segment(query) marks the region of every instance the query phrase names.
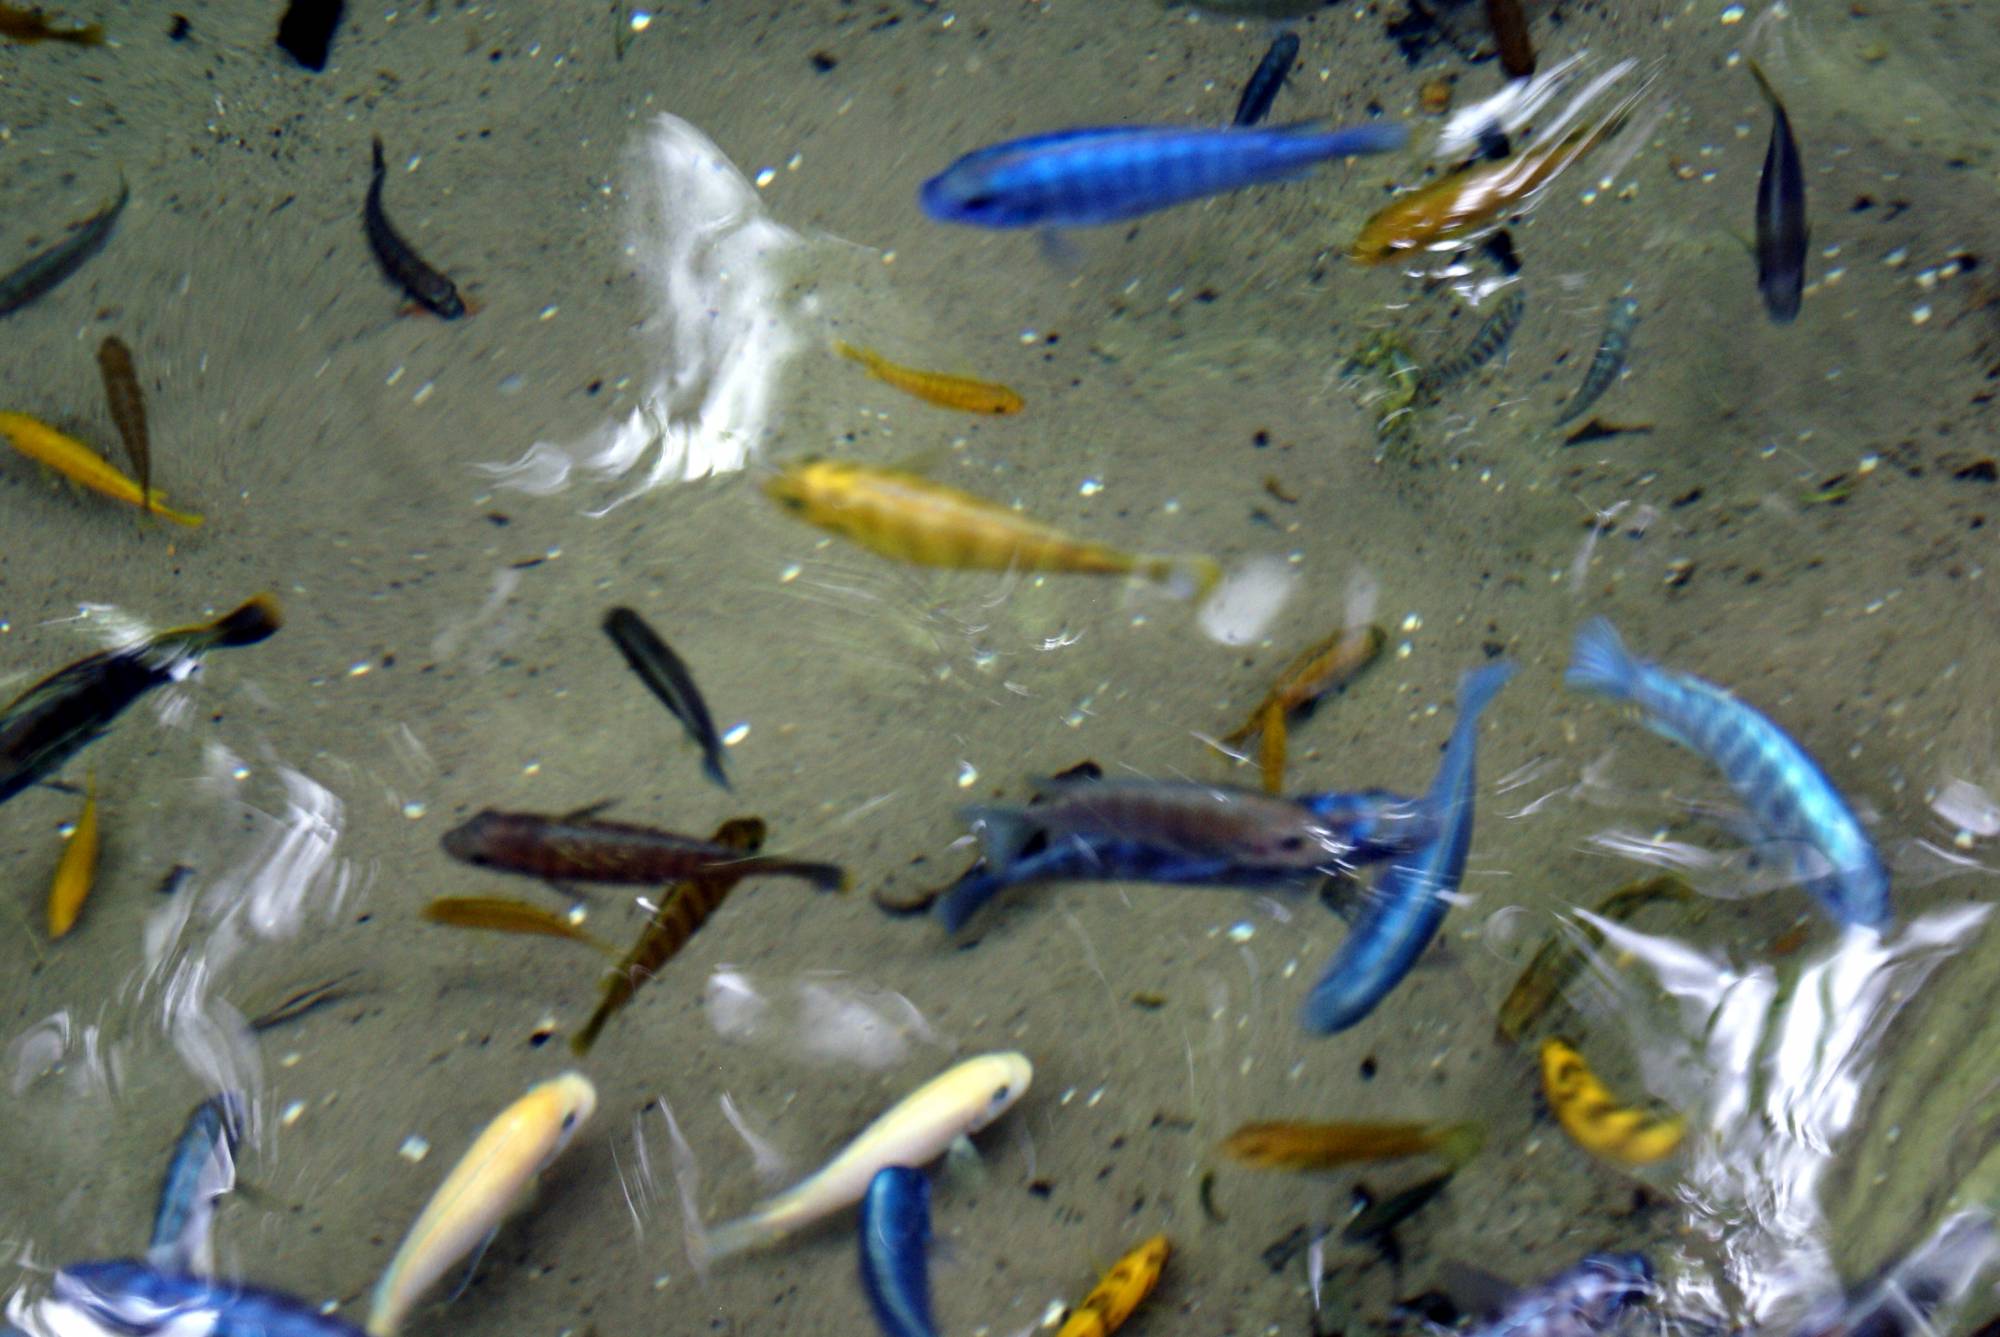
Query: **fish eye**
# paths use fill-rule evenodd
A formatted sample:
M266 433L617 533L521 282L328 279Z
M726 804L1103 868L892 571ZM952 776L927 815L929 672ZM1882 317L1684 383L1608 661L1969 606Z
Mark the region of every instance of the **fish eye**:
M996 1105L1003 1103L1009 1098L1011 1091L1011 1085L1002 1084L995 1092L989 1103Z
M578 1122L578 1116L576 1111L572 1110L565 1114L561 1124L561 1132L568 1133L574 1130Z
M1283 838L1280 842L1280 849L1287 851L1296 851L1305 848L1305 839L1301 836L1294 835Z

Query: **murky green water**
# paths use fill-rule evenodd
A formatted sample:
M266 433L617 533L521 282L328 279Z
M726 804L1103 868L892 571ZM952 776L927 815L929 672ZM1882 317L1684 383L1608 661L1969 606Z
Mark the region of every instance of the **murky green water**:
M1651 81L1631 132L1561 178L1511 230L1524 311L1505 352L1377 437L1385 378L1342 371L1378 335L1431 362L1467 341L1496 301L1488 258L1358 267L1344 253L1366 216L1427 171L1424 83L1446 78L1460 107L1501 87L1471 4L1410 64L1371 7L1320 10L1275 117L1356 120L1372 101L1417 126L1416 148L1085 233L1054 263L1027 236L938 226L914 206L917 184L973 147L1064 125L1225 121L1271 30L1132 0L758 4L672 3L642 27L608 5L357 7L317 76L281 59L262 8L226 6L106 10L104 48L0 45L0 266L40 250L130 182L118 234L74 279L1 324L0 401L117 454L94 357L107 333L133 347L152 419L154 482L209 522L172 532L11 456L0 463L0 669L8 695L130 630L187 624L270 590L287 625L140 703L59 778L99 786L103 863L77 931L50 943L42 904L81 794L34 787L0 809L14 909L0 1221L31 1297L60 1263L142 1252L165 1158L191 1106L218 1088L246 1091L255 1115L216 1233L220 1272L365 1316L368 1291L433 1189L489 1119L533 1084L575 1065L597 1085L598 1109L451 1303L442 1283L409 1332L868 1332L851 1215L698 1278L685 1251L683 1193L709 1222L744 1211L768 1186L721 1102L797 1176L954 1058L1016 1048L1034 1060L1033 1088L935 1188L937 1317L945 1333L1021 1333L1144 1237L1165 1231L1176 1252L1133 1333L1292 1333L1318 1331L1371 1332L1462 1263L1533 1283L1597 1248L1646 1250L1663 1283L1650 1311L1778 1329L1916 1247L1962 1199L1983 1200L1996 1108L1986 915L1994 832L1931 808L1950 782L1999 787L1995 696L1993 255L2000 32L1974 5L1529 6L1540 55ZM1009 891L961 938L871 905L949 879L968 857L957 811L1090 757L1114 776L1256 781L1212 750L1293 655L1349 618L1359 588L1391 636L1384 660L1292 733L1293 787L1421 789L1438 763L1459 673L1502 653L1521 665L1479 732L1478 820L1462 899L1414 973L1359 1027L1326 1039L1302 1031L1298 1006L1346 927L1309 895L1090 883ZM439 836L481 807L565 812L608 798L611 817L697 834L755 812L775 849L844 863L854 895L746 883L580 1062L563 1045L595 1001L602 962L585 947L425 924L433 896L558 896L445 858ZM938 572L886 560L782 515L757 490L773 465L810 452L911 467L1096 540L1290 570L1289 598L1248 644L1220 645L1186 604L1112 580ZM1731 687L1798 737L1867 818L1895 878L1893 928L1844 937L1766 857L1753 866L1727 786L1702 760L1560 682L1575 627L1602 612L1647 656ZM1278 1118L1481 1120L1486 1150L1397 1232L1401 1262L1329 1237L1317 1262L1263 1253L1431 1175L1421 1160L1297 1178L1221 1162L1214 1146L1240 1123ZM1670 846L1706 853L1696 901L1638 914L1518 1048L1494 1039L1495 1010L1538 944ZM1799 136L1812 227L1803 314L1788 328L1765 321L1746 239L1771 116L1739 56L1769 72ZM1554 1032L1574 1040L1614 1093L1687 1115L1681 1149L1640 1172L1593 1160L1546 1112L1534 1045ZM729 795L598 629L615 604L637 608L688 660L731 744ZM401 313L359 223L372 134L388 145L388 216L479 308L460 323ZM1019 416L975 419L909 399L828 351L833 337L1019 390ZM1627 371L1584 417L1633 430L1571 447L1552 427L1620 293L1639 304ZM587 926L622 947L646 911L610 887L587 899ZM335 977L339 1000L259 1035L241 1021ZM1934 1320L1966 1331L1998 1309L1985 1281ZM665 1108L693 1151L677 1174Z

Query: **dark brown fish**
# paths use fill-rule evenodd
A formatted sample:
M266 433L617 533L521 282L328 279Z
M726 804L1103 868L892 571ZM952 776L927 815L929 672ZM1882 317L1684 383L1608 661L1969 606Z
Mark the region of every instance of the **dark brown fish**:
M1501 1004L1496 1021L1496 1037L1504 1043L1515 1044L1553 1006L1588 958L1604 941L1604 934L1596 926L1586 924L1577 930L1578 942L1562 931L1550 936L1533 957ZM1661 901L1692 901L1695 892L1684 880L1672 874L1661 874L1622 886L1607 895L1595 908L1597 916L1622 923L1649 904Z
M270 636L283 622L276 600L260 595L214 622L162 632L145 642L89 656L36 683L0 711L0 803L40 780L105 732L117 716L147 692L185 674L187 661L215 648L251 645Z
M100 45L103 41L103 28L97 24L75 27L52 27L41 10L0 3L0 36L24 43L52 40L77 45Z
M634 609L616 606L605 615L602 627L643 683L680 722L704 753L704 772L725 791L731 789L722 762L723 746L704 700L685 664Z
M1776 324L1790 324L1799 313L1809 238L1803 176L1797 145L1783 104L1755 61L1746 63L1760 88L1772 105L1774 122L1758 184L1755 221L1758 285L1769 319Z
M723 867L741 876L794 877L809 881L825 892L844 888L846 873L836 865L770 856L745 856L739 848L633 824L605 821L584 815L550 816L488 809L443 836L445 852L462 862L556 882L595 882L625 884L660 884L692 878Z
M261 1032L297 1020L314 1011L351 995L357 990L345 986L361 972L352 971L295 993L252 1019L248 1023L251 1030Z
M425 262L389 223L382 207L382 194L386 171L383 143L378 136L373 139L372 174L364 208L364 228L370 247L387 277L425 308L447 321L466 315L466 307L451 279Z
M143 509L153 510L153 494L150 483L149 438L142 390L129 348L114 335L106 337L100 346L98 359L110 412L139 482Z
M578 1056L587 1053L610 1018L691 939L745 875L741 862L717 868L669 887L661 897L654 912L633 948L604 979L601 1001L583 1028L571 1039L571 1048ZM763 821L750 816L725 822L713 835L711 843L738 851L742 855L754 855L761 847L766 832Z
M78 226L69 237L33 256L0 279L0 316L5 316L28 305L51 291L72 275L107 243L129 198L128 187L121 177L119 194L109 205Z

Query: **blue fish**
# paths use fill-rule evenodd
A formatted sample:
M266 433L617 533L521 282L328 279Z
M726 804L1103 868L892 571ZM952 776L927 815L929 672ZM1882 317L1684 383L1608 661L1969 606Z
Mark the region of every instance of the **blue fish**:
M1331 1035L1363 1020L1407 974L1439 928L1463 874L1472 834L1477 727L1482 710L1514 673L1514 665L1502 660L1464 674L1458 688L1459 716L1425 802L1437 826L1435 835L1422 847L1391 862L1372 887L1355 922L1305 1001L1301 1020L1308 1031Z
M1284 82L1296 62L1301 43L1296 32L1286 31L1277 36L1244 88L1235 112L1233 124L1238 127L1255 126L1264 120Z
M1642 1254L1607 1252L1592 1254L1547 1281L1516 1294L1494 1316L1468 1330L1465 1337L1595 1337L1606 1330L1634 1301L1650 1297L1655 1290L1651 1265Z
M927 1257L931 1232L929 1181L920 1170L901 1166L888 1166L875 1173L864 1195L860 1213L860 1277L878 1324L885 1337L935 1337Z
M989 827L992 849L1003 857L974 866L942 895L935 909L949 931L956 932L994 895L1011 886L1050 881L1110 881L1264 889L1307 885L1323 876L1328 868L1379 861L1407 851L1429 839L1433 829L1424 802L1380 790L1351 793L1328 792L1290 800L1320 821L1343 844L1339 854L1310 867L1296 863L1257 863L1246 858L1242 849L1232 846L1206 852L1108 832L1067 832L1039 842L1024 830L1001 829L1013 823L1032 828L1034 809L979 808L976 815Z
M201 1103L191 1114L171 1154L158 1197L147 1260L167 1272L207 1275L213 1272L212 1229L216 1202L235 1187L235 1155L244 1127L244 1110L237 1094L225 1091Z
M320 1313L317 1306L296 1297L235 1282L221 1282L160 1270L133 1258L70 1264L56 1272L51 1295L39 1303L80 1309L99 1326L132 1337L199 1333L206 1337L364 1337L362 1328ZM74 1331L73 1323L51 1319L46 1331Z
M1798 846L1796 865L1802 884L1840 924L1880 927L1890 920L1889 878L1865 830L1819 765L1775 723L1722 688L1703 679L1633 658L1609 620L1597 617L1579 629L1565 680L1568 685L1637 704L1654 731L1703 755L1721 770L1767 836Z
M1005 142L969 153L921 186L919 200L924 212L936 221L994 228L1059 228L1093 226L1128 219L1196 199L1300 175L1324 160L1396 150L1408 140L1405 126L1384 122L1324 132L1305 124L1271 128L1145 126L1072 129Z

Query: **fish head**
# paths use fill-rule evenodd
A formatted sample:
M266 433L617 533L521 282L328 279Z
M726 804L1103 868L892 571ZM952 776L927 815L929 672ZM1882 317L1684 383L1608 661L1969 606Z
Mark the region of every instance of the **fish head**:
M591 1118L597 1103L597 1096L593 1083L579 1072L564 1073L538 1087L523 1100L536 1102L538 1115L554 1128L548 1159L553 1160L568 1144L575 1134Z
M1034 220L1022 218L1019 202L996 190L985 172L968 168L961 163L925 181L919 190L919 204L926 215L938 221L997 228L1018 227Z
M462 862L482 866L489 864L488 840L501 815L487 808L446 833L439 842L448 855Z
M978 1132L994 1122L1017 1102L1030 1086L1033 1071L1032 1064L1026 1056L1018 1052L1009 1051L985 1055L968 1061L963 1067L963 1077L979 1091L980 1103L972 1112L966 1128L967 1133Z

